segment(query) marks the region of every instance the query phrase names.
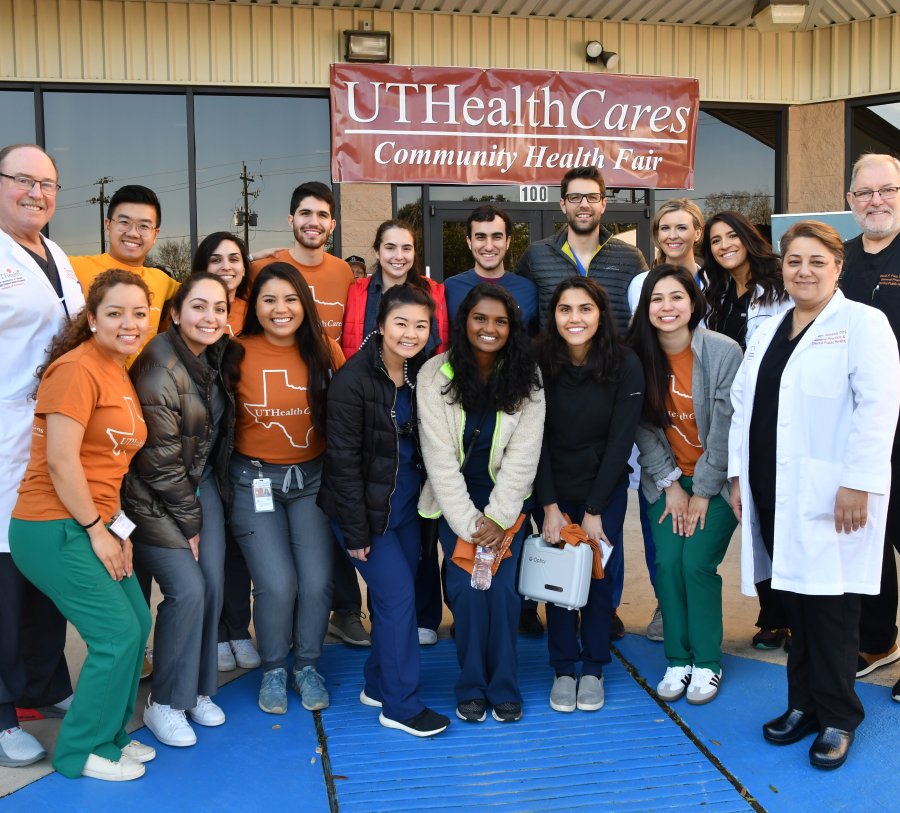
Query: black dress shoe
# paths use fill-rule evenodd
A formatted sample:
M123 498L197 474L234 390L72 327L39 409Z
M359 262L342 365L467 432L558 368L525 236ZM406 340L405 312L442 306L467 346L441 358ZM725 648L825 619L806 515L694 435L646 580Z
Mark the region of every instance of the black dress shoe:
M813 766L825 769L834 769L839 767L845 762L854 738L854 732L830 727L826 727L818 736L813 743L809 752L810 762Z
M785 713L763 725L763 735L766 740L776 745L786 745L794 743L811 733L818 730L818 722L814 712L804 712L789 708Z

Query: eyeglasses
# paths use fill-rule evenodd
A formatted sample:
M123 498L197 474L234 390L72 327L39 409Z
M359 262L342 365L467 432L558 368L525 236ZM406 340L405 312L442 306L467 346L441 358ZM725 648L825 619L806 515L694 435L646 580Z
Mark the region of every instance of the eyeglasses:
M569 203L575 205L581 204L582 200L586 200L592 204L597 204L603 199L603 195L600 193L569 193L565 195L565 200Z
M400 439L404 439L414 437L417 429L418 421L413 422L409 421L405 423L397 426L398 436Z
M134 228L138 231L140 235L146 237L158 230L156 227L146 222L138 222L126 217L119 217L110 222L123 232L127 232Z
M886 186L876 190L865 189L851 192L851 195L858 201L862 203L867 203L871 201L876 193L885 201L893 200L897 195L900 187L896 186Z
M44 180L40 181L26 174L21 174L11 175L4 173L0 173L0 177L3 177L12 180L17 187L26 191L31 191L36 184L39 185L44 195L49 196L55 196L61 187L57 182L49 180Z

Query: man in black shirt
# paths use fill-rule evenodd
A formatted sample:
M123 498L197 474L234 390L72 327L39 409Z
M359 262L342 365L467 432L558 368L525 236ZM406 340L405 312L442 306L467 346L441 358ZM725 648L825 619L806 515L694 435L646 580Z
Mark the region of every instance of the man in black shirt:
M840 284L845 295L850 299L876 307L887 315L896 337L900 337L900 159L884 154L866 154L859 158L853 168L847 200L863 234L844 243L846 254ZM898 605L897 574L893 547L900 551L900 431L895 436L892 458L893 473L888 513L880 595L863 597L860 627L860 651L857 676L863 676L880 667L900 659L896 621ZM900 701L900 681L893 687L893 698Z

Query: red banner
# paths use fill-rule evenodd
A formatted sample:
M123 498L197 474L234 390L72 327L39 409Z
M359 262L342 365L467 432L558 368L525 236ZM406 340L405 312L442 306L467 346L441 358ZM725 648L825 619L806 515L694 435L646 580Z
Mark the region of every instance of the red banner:
M693 170L700 87L696 79L523 70L381 65L335 64L331 65L332 178L336 182L556 185L570 167L593 164L599 166L609 187L693 188Z

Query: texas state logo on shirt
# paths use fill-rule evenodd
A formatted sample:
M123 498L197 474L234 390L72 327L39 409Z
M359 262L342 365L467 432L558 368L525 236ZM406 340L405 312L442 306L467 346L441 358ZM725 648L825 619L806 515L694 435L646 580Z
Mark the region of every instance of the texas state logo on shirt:
M260 403L244 403L243 407L257 425L264 429L278 431L294 448L303 449L308 447L313 429L309 418L310 410L306 396L307 388L291 384L288 378L288 373L285 369L271 370L267 369L262 371L262 385L263 397Z
M114 455L133 453L142 447L144 441L137 436L138 422L145 423L141 412L136 406L133 398L129 396L122 396L130 416L130 429L117 429L109 428L105 431L112 443L112 451Z

